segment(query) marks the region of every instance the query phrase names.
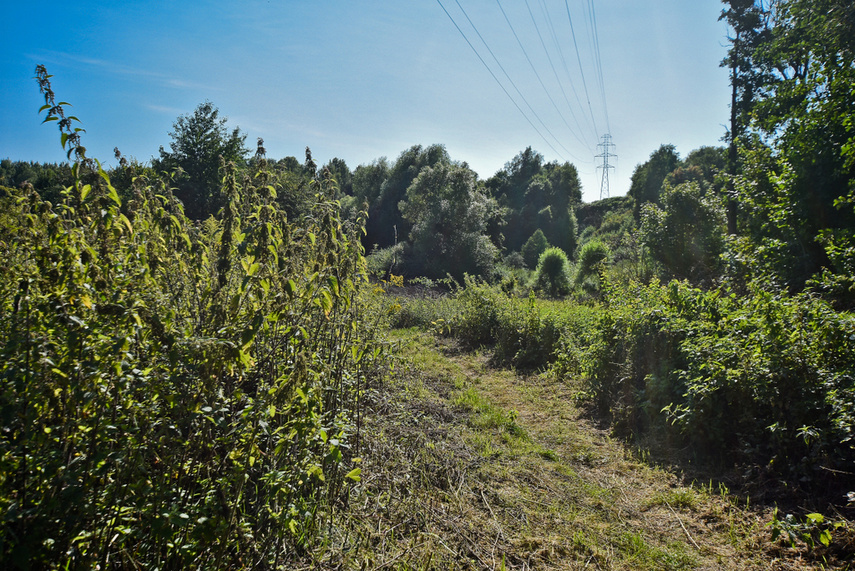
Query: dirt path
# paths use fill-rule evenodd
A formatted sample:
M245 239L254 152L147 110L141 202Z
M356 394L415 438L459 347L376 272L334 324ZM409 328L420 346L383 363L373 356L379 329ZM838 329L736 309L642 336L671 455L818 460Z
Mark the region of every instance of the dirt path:
M577 405L573 389L544 376L519 376L512 371L490 368L484 354L462 352L423 333L398 331L402 357L394 390L378 391L366 427L364 481L353 493L351 519L334 551L343 554L335 563L344 567L415 569L740 569L802 569L811 567L786 550L767 550L769 533L762 516L714 485L685 485L673 473L641 463L624 445L590 423Z

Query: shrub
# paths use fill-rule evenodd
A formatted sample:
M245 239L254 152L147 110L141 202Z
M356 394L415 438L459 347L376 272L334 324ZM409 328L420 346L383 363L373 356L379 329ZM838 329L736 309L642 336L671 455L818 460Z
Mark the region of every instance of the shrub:
M536 289L543 291L554 297L567 294L570 290L569 264L566 254L560 248L552 247L544 251L539 260L533 281L535 285Z
M538 228L525 243L521 250L521 254L525 263L528 268L535 268L538 262L540 257L549 246L549 244L543 232Z
M580 251L575 281L577 285L584 286L587 282L592 289L599 289L599 270L608 260L610 254L609 249L605 244L597 240L593 240L585 244Z
M651 256L665 267L670 277L690 280L696 283L710 280L719 273L719 257L723 250L725 225L723 208L710 198L702 196L701 186L693 182L672 187L666 184L661 195L661 207L651 203L643 205L641 211L641 230L642 240L649 249Z
M400 269L404 252L404 243L400 243L384 248L375 248L366 258L367 266L371 274L376 277L381 278L389 275Z
M312 549L348 479L358 479L350 450L359 444L361 396L383 350L374 340L373 320L364 311L365 264L356 231L341 225L334 202L317 202L303 226L290 223L270 196L248 179L239 187L233 167L226 166L222 215L197 225L186 217L165 182L136 178L129 218L122 213L120 195L98 163L86 157L70 117L59 121L63 143L75 157L73 183L59 205L47 204L29 189L10 191L0 199L0 411L3 429L0 433L0 559L6 567L45 569L112 568L288 568L292 554ZM63 103L54 103L45 69L37 68L49 118L60 119ZM329 190L316 181L318 196Z

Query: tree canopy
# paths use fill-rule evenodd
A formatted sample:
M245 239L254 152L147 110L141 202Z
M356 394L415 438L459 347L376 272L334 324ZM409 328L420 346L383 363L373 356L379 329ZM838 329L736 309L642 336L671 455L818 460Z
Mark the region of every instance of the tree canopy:
M245 145L246 136L236 127L229 131L226 118L221 118L218 109L209 100L197 106L192 114L180 116L173 125L173 131L168 134L172 140L168 151L161 147L159 160L155 161L160 169L169 171L177 169L175 196L184 203L185 212L191 219L200 220L216 213L224 203L220 192L221 182L220 168L222 163L234 162L238 167L243 165L249 152Z

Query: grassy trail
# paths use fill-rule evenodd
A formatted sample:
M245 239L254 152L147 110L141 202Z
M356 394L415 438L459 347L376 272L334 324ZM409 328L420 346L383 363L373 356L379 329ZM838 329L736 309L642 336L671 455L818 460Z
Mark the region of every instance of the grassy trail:
M350 499L349 522L341 530L339 544L330 547L328 564L367 569L725 569L810 569L797 553L771 546L764 517L720 487L682 483L675 474L640 461L628 448L591 423L576 402L573 389L544 376L520 376L508 370L490 368L485 354L459 351L451 344L415 330L396 331L401 357L392 392L378 391L365 431L363 480Z

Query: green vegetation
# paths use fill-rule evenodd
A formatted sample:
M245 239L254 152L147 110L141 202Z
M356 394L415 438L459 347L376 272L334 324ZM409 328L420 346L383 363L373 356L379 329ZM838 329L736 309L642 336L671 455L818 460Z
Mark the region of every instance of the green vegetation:
M226 164L222 214L194 226L163 182L137 176L132 188L134 198L125 209L107 173L86 156L62 103L56 103L44 68L38 69L48 120L58 120L69 157L74 153L73 182L57 206L44 202L32 188L3 189L0 230L3 264L0 321L2 435L0 439L0 503L4 515L0 536L0 557L6 566L24 568L188 568L276 567L312 548L319 529L331 520L337 501L360 475L355 459L360 437L362 396L380 354L362 293L365 270L356 230L341 224L326 179L316 179L312 216L290 224L274 201L274 186L266 184L264 158L259 157L259 185L236 181L234 167Z
M540 255L533 279L536 289L541 291L553 297L569 293L571 280L569 274L569 265L566 254L560 248L552 247L547 249Z
M57 122L68 165L0 162L0 510L0 558L11 568L344 568L549 567L565 560L608 569L727 567L729 558L757 551L835 569L851 563L855 408L855 71L855 23L845 0L724 1L723 17L734 30L727 60L733 90L727 148L703 147L682 156L666 143L635 169L628 195L583 205L575 166L548 162L529 146L486 181L439 145L410 147L393 162L383 158L353 170L337 157L319 169L311 154L269 161L261 139L251 157L239 128L230 129L209 101L175 121L171 146L149 165L128 161L116 150L117 168L107 169L86 154L76 122L55 99L45 68L37 68L47 122ZM710 484L678 486L667 469ZM716 522L710 545L698 545L708 518ZM665 534L650 521L656 519L673 523Z

